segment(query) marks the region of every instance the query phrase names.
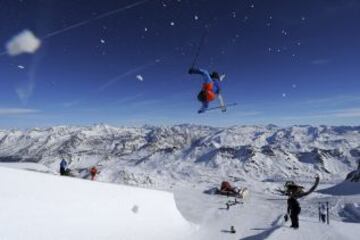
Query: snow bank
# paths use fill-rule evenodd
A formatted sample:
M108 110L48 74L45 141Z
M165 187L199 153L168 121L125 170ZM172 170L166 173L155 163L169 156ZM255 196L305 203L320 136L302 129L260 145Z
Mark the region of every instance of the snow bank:
M343 221L348 222L360 223L360 203L347 203L345 204L344 204L339 212L339 214L343 219Z
M55 176L27 171L4 168L0 168L0 200L2 207L0 218L0 239L35 239L39 240L44 239L118 239L189 239L189 235L194 227L184 219L178 211L171 193L145 189L87 181L66 177Z
M6 167L11 168L28 170L45 173L47 173L58 174L55 172L43 165L42 164L34 163L13 162L8 163L0 162L0 166L2 167Z

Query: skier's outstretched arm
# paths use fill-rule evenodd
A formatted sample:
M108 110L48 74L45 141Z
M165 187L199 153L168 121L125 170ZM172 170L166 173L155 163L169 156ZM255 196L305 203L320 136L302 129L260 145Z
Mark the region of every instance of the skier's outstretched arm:
M204 83L211 83L212 81L212 80L208 71L203 69L197 68L190 68L188 72L190 74L197 74L202 75L204 79Z

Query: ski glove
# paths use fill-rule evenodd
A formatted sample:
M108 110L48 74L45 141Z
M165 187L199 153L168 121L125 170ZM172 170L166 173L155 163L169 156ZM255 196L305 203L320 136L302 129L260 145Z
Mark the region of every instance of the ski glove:
M195 68L191 68L188 70L188 74L195 74L197 72Z

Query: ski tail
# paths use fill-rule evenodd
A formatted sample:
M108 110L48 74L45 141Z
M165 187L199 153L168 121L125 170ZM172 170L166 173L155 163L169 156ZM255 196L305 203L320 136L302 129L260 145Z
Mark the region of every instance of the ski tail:
M202 113L215 110L222 109L224 108L224 106L214 106L216 107L211 107L206 109L203 111L198 111L198 113ZM232 107L238 105L237 103L232 103L230 104L226 104L225 107L226 110L228 107Z
M226 112L227 108L226 110L226 106L223 98L221 94L218 94L218 98L220 103L220 107L222 111L222 112Z

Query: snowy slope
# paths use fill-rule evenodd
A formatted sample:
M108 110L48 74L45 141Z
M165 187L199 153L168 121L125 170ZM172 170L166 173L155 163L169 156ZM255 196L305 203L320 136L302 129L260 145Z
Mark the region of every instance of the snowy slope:
M1 205L0 222L0 239L32 239L36 240L47 239L68 239L134 239L188 239L189 234L193 231L194 227L184 219L178 211L172 194L164 192L111 184L100 183L21 170L11 169L0 167L0 201Z
M192 239L210 240L227 239L257 240L272 239L280 240L299 239L309 239L348 240L357 239L360 232L360 219L348 218L350 216L355 216L358 212L360 200L360 194L355 194L351 196L333 196L324 194L316 193L300 200L302 210L300 216L300 227L297 231L289 228L290 222L285 223L283 217L286 211L286 198L281 197L267 192L264 185L255 182L253 183L240 183L243 185L251 184L251 196L241 204L230 207L230 210L226 210L225 203L229 200L234 200L221 196L212 196L201 194L201 189L195 188L191 190L187 188L177 190L175 196L180 210L188 220L198 223L200 227ZM330 225L320 223L318 219L318 202L329 201L330 207ZM343 213L349 216L336 216L336 211L341 208ZM236 234L229 233L231 225L235 227ZM341 205L347 201L347 203L342 209Z
M255 181L237 183L243 186L247 186L252 189L250 197L226 211L225 204L230 199L223 196L210 196L202 193L204 185L194 186L188 185L175 190L176 206L172 194L166 192L88 181L67 177L54 176L30 171L9 169L0 167L0 200L2 208L0 216L0 239L56 239L121 239L125 240L148 239L164 239L221 240L234 239L254 240L273 239L279 240L300 239L356 240L360 231L359 206L360 194L354 194L347 196L336 196L329 194L315 193L305 198L300 200L302 211L300 217L300 229L294 230L289 228L289 223L284 223L283 216L286 210L286 199L267 191L268 187L278 183L263 183ZM331 210L330 225L326 225L318 222L317 209L317 201L330 201ZM229 233L230 226L235 226L236 234ZM335 211L340 207L342 211L340 216L335 216Z
M6 167L10 168L21 169L39 172L46 173L54 174L58 174L57 171L54 171L41 164L29 162L0 162L0 167Z
M205 182L214 183L230 176L241 178L251 178L263 181L280 181L291 178L306 181L313 178L314 174L319 174L323 181L333 181L342 179L357 166L357 161L360 156L360 127L296 126L281 128L273 125L263 126L237 126L226 128L190 125L180 125L168 127L158 127L146 126L137 128L129 127L117 128L106 125L96 125L87 127L61 126L44 129L37 128L24 131L16 130L0 130L0 162L34 162L42 164L54 171L58 171L58 166L61 158L65 158L70 161L70 167L84 177L88 168L96 164L101 171L98 181L114 182L161 188L168 188L178 184L192 182Z

